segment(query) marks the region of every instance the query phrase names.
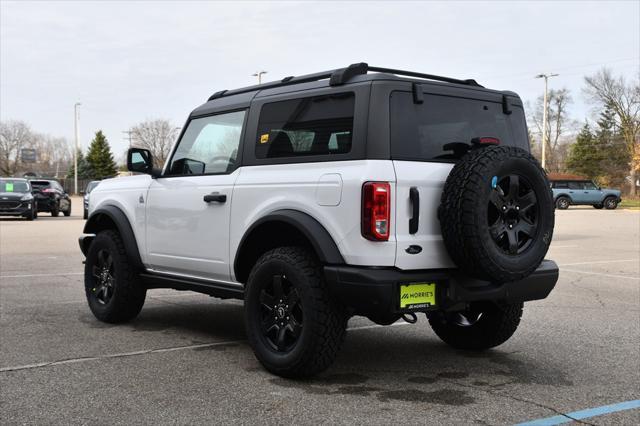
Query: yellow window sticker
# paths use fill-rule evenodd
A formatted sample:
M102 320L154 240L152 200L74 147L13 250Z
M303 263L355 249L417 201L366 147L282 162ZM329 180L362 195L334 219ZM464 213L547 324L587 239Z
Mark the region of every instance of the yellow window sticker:
M269 139L269 135L267 132L266 134L262 134L260 137L260 143L263 144L268 143Z
M435 293L436 289L436 283L415 283L417 284L401 285L400 288L400 308L407 308L430 307L436 305Z

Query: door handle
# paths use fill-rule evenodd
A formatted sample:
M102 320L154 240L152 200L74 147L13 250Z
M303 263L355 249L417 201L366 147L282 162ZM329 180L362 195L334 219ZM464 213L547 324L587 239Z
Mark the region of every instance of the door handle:
M213 193L209 194L208 194L203 197L204 202L208 203L213 202L225 203L227 198L225 194Z
M417 233L419 226L419 204L420 206L419 197L419 191L415 186L410 188L409 196L412 206L412 216L409 222L409 233L413 234Z

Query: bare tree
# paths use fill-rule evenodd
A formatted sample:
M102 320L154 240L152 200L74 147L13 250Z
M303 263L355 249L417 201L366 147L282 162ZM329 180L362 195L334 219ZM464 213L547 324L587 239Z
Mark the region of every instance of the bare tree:
M32 142L34 136L31 130L27 124L21 121L8 121L6 122L0 122L0 171L2 175L11 176L17 172L20 162L20 150Z
M565 88L557 90L550 90L548 93L548 109L546 134L547 146L547 162L549 171L555 172L559 172L562 166L564 154L566 151L566 147L562 146L566 142L564 137L570 131L575 129L575 122L570 119L568 112L568 105L572 103L572 98L568 89ZM543 96L540 96L537 100L531 119L541 140L543 140L542 134L543 122Z
M640 81L626 82L622 76L614 77L609 69L604 68L591 77L585 77L586 86L584 90L587 99L601 108L608 107L612 109L627 150L631 159L629 166L631 194L637 195L636 181L638 172L640 172Z
M159 168L165 163L172 145L178 135L178 129L167 120L160 119L148 120L137 125L131 128L131 135L132 145L150 150L153 156L155 165Z

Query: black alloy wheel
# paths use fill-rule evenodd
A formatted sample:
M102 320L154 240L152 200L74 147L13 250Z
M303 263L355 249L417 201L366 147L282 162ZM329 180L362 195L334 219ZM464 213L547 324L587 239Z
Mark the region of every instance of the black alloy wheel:
M488 222L490 233L494 243L505 253L511 255L521 254L528 249L538 232L538 225L539 209L536 194L527 179L516 174L510 174L499 179L494 175L492 184L493 188L489 197Z
M96 264L92 267L92 275L95 280L95 285L92 289L94 296L98 303L104 305L108 304L113 295L115 278L114 273L114 266L113 257L109 251L105 249L100 249L97 254Z
M260 298L262 319L262 329L263 337L271 348L279 352L288 352L294 347L301 335L303 326L303 318L301 301L297 290L287 279L285 275L274 275L271 282L263 288L260 294Z

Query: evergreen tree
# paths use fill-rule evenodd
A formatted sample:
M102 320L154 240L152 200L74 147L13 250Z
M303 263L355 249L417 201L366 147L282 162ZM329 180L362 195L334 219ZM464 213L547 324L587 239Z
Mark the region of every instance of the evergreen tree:
M575 142L570 148L569 154L566 163L568 170L574 173L592 178L598 177L601 173L600 165L601 159L601 152L598 145L598 141L596 137L592 132L588 124L586 122L577 137Z
M595 136L598 143L598 151L600 160L599 169L599 181L605 185L616 186L620 186L624 185L625 177L627 175L630 161L630 154L626 147L618 125L616 121L616 115L612 105L606 105L604 110L601 112Z
M117 171L117 166L113 158L113 155L107 140L101 130L96 132L96 133L94 138L91 143L87 154L86 159L92 171L94 179L102 179L116 175Z
M91 168L87 160L79 148L77 153L78 171L78 179L91 179L93 175ZM72 163L69 169L66 178L74 178L75 165Z

